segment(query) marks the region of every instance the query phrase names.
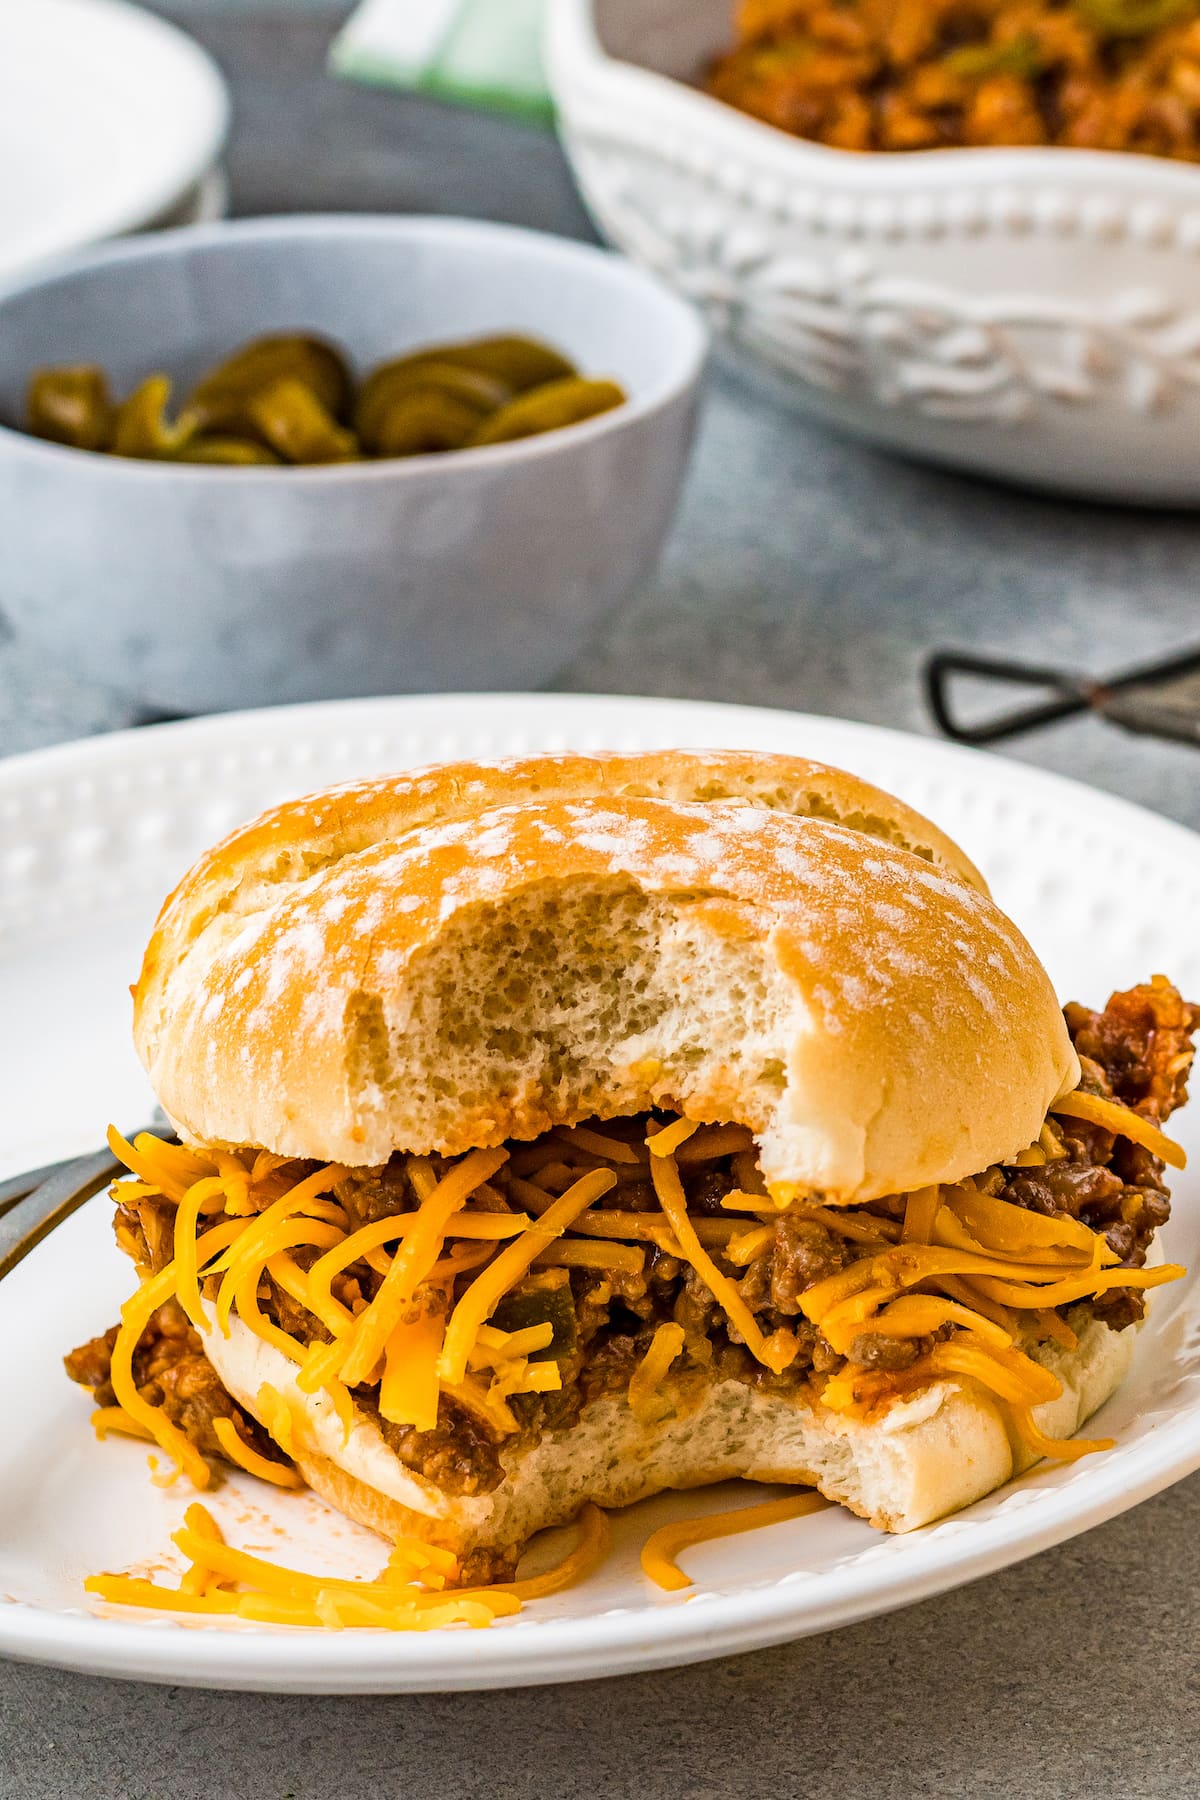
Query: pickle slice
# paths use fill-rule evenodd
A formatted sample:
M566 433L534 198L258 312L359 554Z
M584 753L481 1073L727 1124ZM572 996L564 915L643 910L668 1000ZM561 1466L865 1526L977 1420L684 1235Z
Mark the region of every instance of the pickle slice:
M116 411L104 372L94 365L75 365L36 370L28 386L26 408L27 425L30 432L42 438L75 448L96 451L108 449L111 445L116 419Z
M516 440L557 430L599 415L624 403L627 395L614 381L573 377L549 383L520 395L483 421L468 442L468 447L478 447Z

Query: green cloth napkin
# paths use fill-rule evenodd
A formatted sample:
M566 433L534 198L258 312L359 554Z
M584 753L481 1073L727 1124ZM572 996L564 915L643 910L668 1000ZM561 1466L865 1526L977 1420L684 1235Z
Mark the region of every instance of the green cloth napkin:
M330 54L331 66L338 74L508 111L530 118L548 119L553 115L541 54L541 34L545 0L365 0L336 38Z

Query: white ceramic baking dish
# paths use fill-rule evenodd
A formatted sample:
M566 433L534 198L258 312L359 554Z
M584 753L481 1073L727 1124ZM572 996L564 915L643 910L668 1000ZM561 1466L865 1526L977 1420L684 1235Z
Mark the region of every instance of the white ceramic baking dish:
M1200 505L1200 168L1142 156L1055 149L1010 149L858 154L803 142L713 100L693 85L706 62L731 36L731 0L552 0L547 56L565 144L593 216L611 240L698 302L724 337L774 373L809 410L875 441L928 459L1059 491L1123 501Z

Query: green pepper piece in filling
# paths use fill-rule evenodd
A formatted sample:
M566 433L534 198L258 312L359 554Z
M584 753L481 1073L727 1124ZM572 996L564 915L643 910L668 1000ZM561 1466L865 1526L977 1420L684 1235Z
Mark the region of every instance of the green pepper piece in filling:
M171 397L172 381L166 374L154 374L145 379L119 407L111 447L114 454L135 459L175 461L196 433L196 422L185 410L174 424L167 418L167 408Z
M362 386L355 412L355 427L367 451L398 455L396 450L383 450L380 439L383 418L401 401L418 392L436 391L472 413L471 430L482 418L512 398L513 390L501 381L474 370L422 356L400 358L374 369Z
M550 1322L555 1334L546 1349L530 1353L529 1361L559 1360L574 1355L578 1341L577 1318L568 1271L564 1269L547 1269L528 1276L499 1303L489 1322L505 1332L513 1332Z
M479 447L538 435L587 420L624 403L627 398L622 388L612 380L596 380L574 377L548 383L521 395L485 419L468 442L468 447Z
M111 445L116 419L116 411L104 372L93 364L38 369L31 378L27 393L26 414L28 431L39 437L78 449L100 451Z
M251 396L247 402L249 415L257 432L269 447L289 463L308 465L350 461L360 456L358 442L352 433L339 426L310 387L295 378L283 377Z
M1117 38L1144 36L1193 16L1200 10L1196 0L1075 0L1076 6L1087 21L1103 36Z
M201 377L188 397L188 409L195 412L203 430L241 434L246 430L252 398L282 379L295 380L310 390L334 421L348 420L352 403L352 382L345 359L334 346L318 338L299 334L278 334L252 340Z
M968 79L985 79L1005 73L1027 80L1037 75L1045 64L1040 46L1032 36L1024 34L1002 43L985 43L965 45L947 54L941 65L950 73Z

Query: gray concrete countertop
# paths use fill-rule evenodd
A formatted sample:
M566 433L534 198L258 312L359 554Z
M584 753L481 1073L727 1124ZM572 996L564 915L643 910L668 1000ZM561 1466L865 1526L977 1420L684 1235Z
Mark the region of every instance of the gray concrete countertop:
M1200 1476L1079 1540L956 1593L823 1639L688 1670L554 1690L390 1700L268 1698L137 1687L0 1664L0 1793L4 1800L286 1800L419 1794L425 1800L614 1794L646 1800L853 1795L858 1800L903 1800L907 1796L1118 1796L1146 1800L1200 1792ZM658 575L561 679L566 690L665 693L803 708L927 731L917 677L932 646L971 645L1104 672L1200 638L1200 519L1073 506L1018 495L894 461L803 423L723 369L715 372L684 504ZM208 43L231 75L238 119L229 163L237 212L358 208L462 211L580 234L589 230L552 139L532 129L329 80L321 62L339 7L240 8L231 0L172 0L164 6ZM1093 782L1200 828L1196 753L1135 739L1088 720L1030 738L1013 754ZM0 642L0 755L132 723L129 701L93 688L10 642Z

